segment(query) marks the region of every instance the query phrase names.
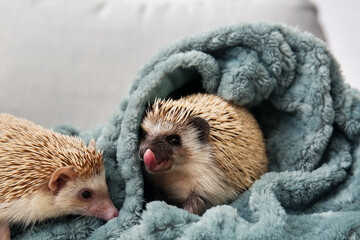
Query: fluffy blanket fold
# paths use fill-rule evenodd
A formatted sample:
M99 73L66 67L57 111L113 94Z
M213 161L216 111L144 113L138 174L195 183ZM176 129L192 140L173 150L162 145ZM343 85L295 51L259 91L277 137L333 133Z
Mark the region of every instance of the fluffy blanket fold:
M356 239L360 237L360 94L344 84L338 65L324 43L312 36L282 25L262 24L242 24L218 29L186 38L163 49L143 67L128 94L105 125L90 132L80 132L70 127L61 127L59 131L80 136L87 141L92 137L97 138L97 146L104 151L108 183L111 197L120 210L119 217L106 223L98 219L66 217L45 222L33 227L32 231L13 228L14 238L39 239L229 239ZM151 202L144 205L142 176L138 152L138 131L147 103L157 97L174 97L200 91L215 93L228 100L249 107L259 121L265 136L269 160L269 172L231 204L213 207L200 217L162 202Z

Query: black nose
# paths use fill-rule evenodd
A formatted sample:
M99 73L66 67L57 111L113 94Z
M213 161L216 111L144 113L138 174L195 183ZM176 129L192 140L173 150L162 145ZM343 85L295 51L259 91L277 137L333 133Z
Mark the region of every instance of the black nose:
M146 146L142 147L140 147L139 152L139 156L142 160L143 159L145 151L149 148Z

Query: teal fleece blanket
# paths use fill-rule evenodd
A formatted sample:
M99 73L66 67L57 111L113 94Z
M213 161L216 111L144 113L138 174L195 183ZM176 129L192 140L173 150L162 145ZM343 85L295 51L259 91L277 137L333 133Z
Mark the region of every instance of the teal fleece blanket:
M14 238L23 239L358 239L360 235L360 94L344 83L339 66L324 43L307 33L303 33L283 25L261 24L242 24L219 29L185 38L163 49L140 70L127 96L104 125L91 131L83 132L71 127L62 127L57 130L69 134L78 135L88 142L90 138L96 138L98 147L104 151L108 183L111 197L120 211L119 217L106 223L96 218L70 216L41 223L30 229L12 229ZM232 203L211 208L202 216L193 215L183 210L159 201L145 203L143 196L143 181L138 151L139 140L138 131L147 104L156 98L176 97L195 92L205 92L214 93L237 104L247 106L259 121L266 140L270 171Z

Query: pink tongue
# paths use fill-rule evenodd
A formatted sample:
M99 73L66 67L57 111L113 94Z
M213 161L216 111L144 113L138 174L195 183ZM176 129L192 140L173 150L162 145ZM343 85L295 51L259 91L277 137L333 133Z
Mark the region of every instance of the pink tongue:
M153 152L149 149L147 149L144 154L144 158L145 166L146 164L147 168L152 169L156 167L157 165L156 161L155 160L155 156Z

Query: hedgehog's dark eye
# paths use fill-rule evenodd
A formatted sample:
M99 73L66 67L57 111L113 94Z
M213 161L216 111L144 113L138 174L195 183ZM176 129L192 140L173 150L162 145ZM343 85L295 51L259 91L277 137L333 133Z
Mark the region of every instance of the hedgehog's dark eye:
M83 199L87 199L91 198L92 195L90 191L88 190L84 190L86 191L81 192L81 196Z
M168 143L172 145L177 146L181 145L181 139L179 135L173 134L174 135L170 135L165 138Z

